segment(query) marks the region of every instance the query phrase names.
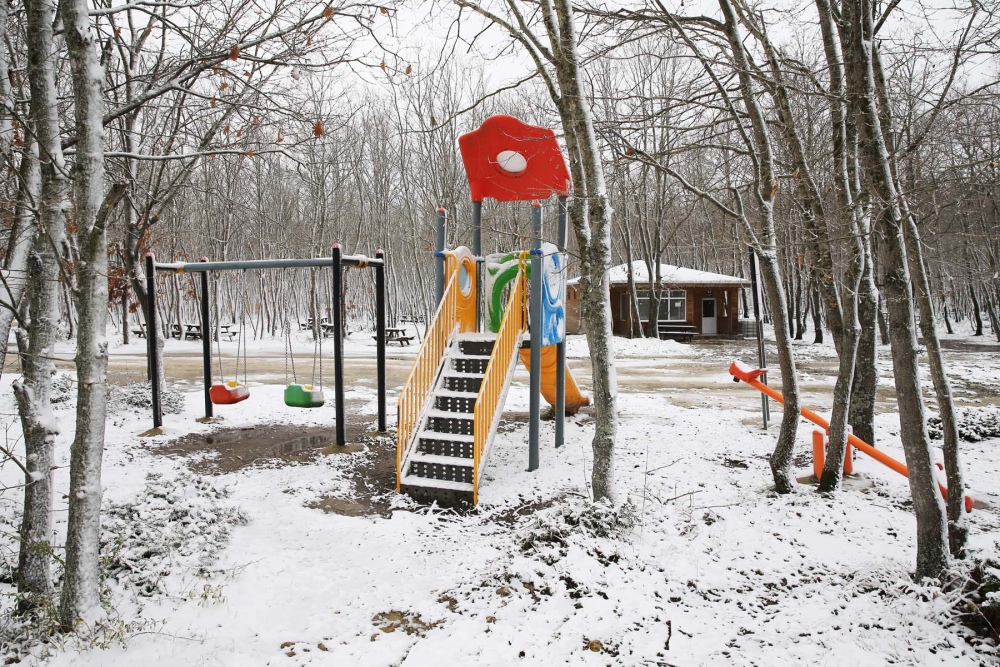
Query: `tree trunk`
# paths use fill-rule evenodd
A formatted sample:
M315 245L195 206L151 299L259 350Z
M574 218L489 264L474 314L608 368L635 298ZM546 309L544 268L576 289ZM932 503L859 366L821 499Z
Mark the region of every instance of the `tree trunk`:
M52 476L54 439L60 430L51 410L50 391L55 369L52 359L58 330L60 264L56 249L63 246L67 201L66 184L62 175L65 169L59 134L58 98L55 85L55 54L53 44L54 2L50 0L26 0L26 6L29 85L31 94L30 111L38 147L41 180L38 213L41 233L37 234L28 262L31 325L28 330L24 377L13 385L25 439L25 457L26 477L18 572L18 587L24 608L51 596Z
M783 287L776 261L776 253L773 248L768 252L759 252L761 275L772 310L783 396L785 400L778 440L769 460L776 489L780 493L790 493L795 487L795 480L791 470L792 461L796 439L800 408L798 384L787 319L788 315Z
M814 331L814 344L822 344L824 340L822 321L821 306L820 300L822 298L815 280L811 281L810 292L810 297L813 303L812 312Z
M877 108L873 63L873 33L874 13L871 0L850 0L843 5L844 19L851 29L851 64L848 75L850 107L858 114L859 149L873 193L879 200L876 231L881 235L883 287L888 308L890 340L903 446L909 471L908 479L917 521L917 555L916 578L921 580L940 576L949 565L945 508L937 487L929 438L926 425L918 364L918 354L904 235L904 221L898 203L901 198L895 186Z
M102 67L99 61L96 40L90 26L88 0L62 0L61 9L72 74L77 143L74 179L80 259L77 266L77 309L79 314L76 363L78 384L76 428L70 459L70 485L64 580L61 596L60 620L64 630L71 630L80 621L93 621L100 615L99 574L101 473L106 421L108 342L106 336L108 305L108 268L106 222L109 212L101 213L104 185Z
M946 326L946 330L949 335L954 335L953 327L949 315L949 311L947 298L943 292L941 298L941 304L944 321Z
M913 277L917 303L920 315L919 324L928 358L933 386L937 397L943 437L943 449L949 493L947 503L949 546L952 554L959 557L963 555L968 536L968 529L964 508L965 486L961 461L957 419L952 392L945 368L933 310L931 291L927 274L923 261L919 232L913 217L906 208L906 201L902 200L904 219L903 230L910 272Z
M629 220L626 218L623 225L623 238L626 256L626 261L628 269L627 274L627 289L629 302L630 306L629 311L629 337L633 338L637 327L640 338L645 338L638 306L638 300L634 276L632 269L633 258L632 251L632 239L629 224ZM658 329L653 329L650 334L658 336Z
M794 302L795 340L799 341L803 340L804 334L804 322L805 318L802 306L802 281L800 268L794 264L792 268L793 276L793 287L795 291Z
M594 460L592 478L594 499L615 500L614 448L617 430L617 380L615 372L608 270L611 262L611 211L595 132L586 99L577 49L577 37L571 0L553 0L554 16L549 2L543 3L543 12L548 17L545 22L555 55L554 64L561 94L555 101L564 128L575 190L569 204L569 219L573 225L582 259L582 311L591 358L595 414L595 433L592 445Z
M964 508L965 487L959 447L958 427L951 387L945 370L943 357L938 336L929 277L923 258L919 229L905 197L900 197L899 204L903 227L903 236L913 290L919 313L919 325L927 354L942 424L944 458L949 491L947 503L949 548L954 556L963 556L968 534ZM886 84L878 47L873 46L873 66L881 116L883 136L891 136L892 120ZM895 153L889 159L890 171L894 177L897 190L901 189Z
M39 196L40 180L37 145L30 137L25 143L19 170L19 188L5 261L5 267L8 271L0 301L0 370L1 375L5 364L10 330L28 284L26 277L29 253L34 241L36 228L34 218L33 204ZM6 10L2 8L0 15Z
M890 343L889 334L889 326L886 314L885 303L881 289L878 293L878 299L876 313L881 345L887 345Z
M129 306L129 300L128 295L129 283L127 279L122 279L121 316L123 340L123 345L129 345L130 341ZM208 335L206 331L204 335Z
M785 401L778 440L769 461L776 490L780 493L790 493L796 486L791 469L800 411L800 400L788 318L789 311L779 266L773 213L774 197L778 190L773 154L767 120L755 94L749 59L744 47L738 19L730 0L719 0L720 9L725 19L723 29L733 55L740 84L740 95L752 128L752 140L748 140L748 146L756 155L754 175L761 238L757 251L774 325L783 393ZM747 229L752 236L753 230Z
M875 415L876 394L879 380L877 335L879 294L875 283L873 262L870 250L870 243L866 237L861 240L865 248L864 267L859 287L858 314L861 330L857 353L854 382L849 419L854 434L860 439L876 448Z
M981 307L973 284L970 281L969 289L972 306L972 316L974 324L974 336L978 337L984 335L984 325L981 316Z
M985 304L993 332L999 343L1000 341L1000 322L994 300L991 297L988 292L984 292L984 298Z

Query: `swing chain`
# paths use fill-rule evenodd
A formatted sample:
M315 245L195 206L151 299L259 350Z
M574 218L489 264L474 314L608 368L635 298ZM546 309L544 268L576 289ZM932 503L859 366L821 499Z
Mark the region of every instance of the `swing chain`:
M217 356L219 367L219 373L220 381L225 385L225 377L222 360L221 341L221 335L218 334L215 328L212 328L211 333L215 339L217 350ZM216 326L219 324L216 321Z
M297 384L297 373L294 364L294 355L291 337L292 330L290 322L286 316L284 324L284 329L286 342L285 351L285 384L288 385L288 375L289 361L291 364L293 382Z
M242 341L243 353L243 364L244 386L247 386L247 349L246 326L247 294L247 269L242 270L242 288L240 334L237 341L236 373L234 378L238 383L240 353L240 345Z

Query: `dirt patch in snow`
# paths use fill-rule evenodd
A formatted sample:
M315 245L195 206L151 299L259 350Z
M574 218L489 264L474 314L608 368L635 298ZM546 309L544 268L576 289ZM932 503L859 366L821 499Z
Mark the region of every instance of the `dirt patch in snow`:
M392 437L365 437L366 449L364 455L357 458L347 475L353 487L348 497L325 496L306 504L307 507L321 510L326 513L355 517L368 516L391 517L392 501L396 494L396 444ZM319 450L325 454L333 453L328 450Z
M527 501L523 504L514 507L510 507L487 515L487 519L493 522L509 526L513 526L519 524L523 519L532 517L539 512L550 508L564 501L571 494L567 493L561 493L551 498L539 500L535 500Z
M951 338L946 334L940 336L939 341L941 348L948 351L977 353L1000 351L1000 344L985 338L975 341L958 338L959 339ZM921 337L920 344L925 345L924 341Z
M346 428L348 446L337 448L333 423L328 427L305 427L290 425L270 425L213 431L207 434L190 434L156 449L156 454L188 458L187 466L196 473L214 475L229 473L251 466L260 465L274 466L291 465L306 462L321 454L364 451L364 444L358 444L368 427L368 423L359 417L348 414Z
M428 631L444 622L442 621L427 622L422 619L420 614L415 614L410 612L393 610L376 614L372 620L373 626L387 634L400 630L409 635L425 636ZM376 641L378 633L371 635L371 641Z

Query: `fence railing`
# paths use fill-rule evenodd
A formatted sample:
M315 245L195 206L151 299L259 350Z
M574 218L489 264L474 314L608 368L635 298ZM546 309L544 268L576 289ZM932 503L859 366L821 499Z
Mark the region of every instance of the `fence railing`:
M509 296L499 330L483 379L474 408L474 434L473 503L478 501L478 481L480 466L486 443L497 416L497 410L503 407L498 405L514 359L517 354L518 343L526 325L524 298L526 291L525 269L522 262L516 277L512 282Z
M399 396L397 422L397 491L401 490L402 466L408 448L412 442L415 430L419 425L420 416L436 379L444 356L452 336L458 326L458 296L459 292L458 279L459 271L453 271L431 324L426 331L414 364Z

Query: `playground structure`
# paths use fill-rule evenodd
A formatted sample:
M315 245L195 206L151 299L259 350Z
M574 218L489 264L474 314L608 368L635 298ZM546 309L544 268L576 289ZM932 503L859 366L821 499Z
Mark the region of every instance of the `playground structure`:
M566 203L572 182L552 130L525 124L507 115L488 118L479 129L461 136L458 141L471 189L473 247L445 250L445 210L438 209L435 283L438 306L399 398L397 444L397 490L423 500L478 503L479 482L493 442L518 357L530 371L528 470L539 467L540 394L554 406L556 447L563 445L565 417L590 401L580 393L565 364ZM482 256L482 201L488 197L501 201L531 201L532 249ZM538 200L558 195L557 244L542 244L542 209ZM530 321L530 347L522 347ZM486 266L486 290L482 290L482 263ZM486 297L487 313L482 314L481 290Z
M204 383L205 420L214 418L214 405L229 405L246 400L251 396L246 381L246 329L244 321L238 334L236 372L238 376L240 345L243 349L244 382L240 383L237 378L213 384L211 351L212 335L210 299L210 280L212 272L299 268L332 268L333 321L336 428L336 445L346 446L346 424L344 399L343 350L343 267L363 269L369 267L375 269L378 429L384 433L387 429L386 402L385 332L386 326L385 271L385 252L377 250L374 257L344 255L339 245L333 245L331 257L304 259L279 259L209 262L206 257L195 263L157 263L152 252L146 255L146 275L149 303L146 326L148 332L156 332L156 275L158 271L173 273L200 273L201 301L200 305ZM152 391L153 428L148 434L158 433L163 423L159 376L160 352L155 335L147 335L148 370ZM284 395L285 403L291 407L316 408L326 403L322 387L297 383L297 379L286 387ZM318 358L320 369L320 386L322 382L322 349L319 345L314 355L314 368ZM290 353L290 331L286 321L284 334L286 338L286 355ZM241 317L245 319L245 305Z
M759 381L760 377L766 373L767 369L754 369L735 359L730 365L729 372L737 383L741 381L756 389L779 403L784 405L784 398L782 394ZM905 477L909 477L907 466L849 433L848 438L848 448L845 458L845 473L853 472L853 464L849 464L851 447L861 451ZM829 431L829 422L809 409L801 408L800 415L823 429L823 435ZM937 483L942 496L947 499L947 486L941 474L943 468L940 464L936 464L935 474ZM965 512L971 512L974 504L973 498L967 494L964 499ZM819 476L822 471L823 462L816 463L814 458L814 471ZM817 441L814 433L814 457L817 452ZM826 448L821 440L818 451L823 452Z

